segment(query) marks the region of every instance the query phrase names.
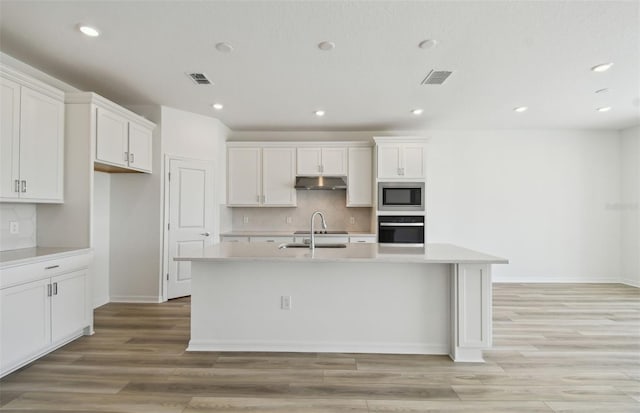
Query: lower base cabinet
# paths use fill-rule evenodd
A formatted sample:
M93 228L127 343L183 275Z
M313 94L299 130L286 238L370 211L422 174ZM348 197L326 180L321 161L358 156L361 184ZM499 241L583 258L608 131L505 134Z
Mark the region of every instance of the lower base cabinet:
M91 309L89 303L88 272L89 256L75 257L20 266L2 270L0 280L0 377L5 375L85 333L90 333L92 326ZM50 276L47 271L54 271Z

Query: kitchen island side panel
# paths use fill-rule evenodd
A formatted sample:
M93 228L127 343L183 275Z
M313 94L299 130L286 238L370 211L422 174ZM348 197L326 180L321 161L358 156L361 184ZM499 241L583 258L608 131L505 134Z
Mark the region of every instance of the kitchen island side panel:
M192 262L192 303L190 351L282 351L351 352L425 354L448 354L450 346L450 264L401 264L395 263L269 262L249 260L245 262ZM291 310L281 310L281 296L291 296Z

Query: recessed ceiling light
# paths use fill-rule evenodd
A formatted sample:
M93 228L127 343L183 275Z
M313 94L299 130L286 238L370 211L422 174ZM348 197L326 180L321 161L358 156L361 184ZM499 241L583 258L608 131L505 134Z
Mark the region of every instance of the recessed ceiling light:
M423 113L423 109L419 108L415 108L417 109L414 109L410 112L414 115L421 115Z
M326 41L322 41L324 42L320 42L317 47L321 50L326 51L327 51L331 50L335 48L335 44L334 42Z
M92 37L97 37L101 34L98 30L93 27L82 24L78 24L78 30L87 36Z
M600 112L607 112L611 110L613 108L609 107L601 107L597 108L597 111Z
M224 53L228 53L233 51L234 49L232 45L226 42L220 42L215 45L215 46L217 50Z
M430 49L436 47L438 43L437 40L433 39L428 39L421 42L420 42L418 46L422 49Z
M608 63L600 64L595 66L591 68L592 71L597 72L604 72L608 70L612 67L614 63L610 62Z
M515 107L513 110L516 112L520 113L524 112L528 110L528 107L524 106L518 106L520 107Z
M321 117L325 115L325 111L323 110L316 110L314 113L316 116Z
M595 93L598 94L608 93L609 91L609 89L608 88L605 88L597 90L596 89Z
M213 109L218 110L220 110L224 108L223 104L219 103L215 103L212 105Z

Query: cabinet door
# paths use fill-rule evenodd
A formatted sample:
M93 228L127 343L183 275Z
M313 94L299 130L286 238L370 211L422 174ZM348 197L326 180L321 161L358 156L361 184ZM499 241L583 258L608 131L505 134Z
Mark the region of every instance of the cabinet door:
M231 206L259 206L261 202L261 189L260 185L261 181L261 148L228 148L228 167L227 204Z
M102 108L97 108L96 129L96 160L124 167L128 166L128 121L123 117Z
M0 371L8 370L45 349L49 345L51 336L50 323L50 300L47 294L49 279L45 279L0 290Z
M317 176L321 174L322 152L320 148L297 148L297 175L304 176Z
M402 167L403 174L402 176L406 178L422 178L425 176L424 165L424 159L425 155L424 150L424 146L420 145L405 145L403 148L404 161Z
M340 176L347 176L347 148L322 148L322 164L321 171L323 175Z
M276 206L296 206L295 173L295 156L296 152L294 148L262 148L262 177L263 199L263 205Z
M348 153L348 177L347 200L347 206L372 206L372 200L373 175L372 168L372 148L368 147L362 148L349 148Z
M23 86L21 90L20 117L20 198L24 199L48 201L62 201L63 197L64 135L64 103Z
M129 159L129 167L133 169L148 172L152 172L152 131L147 128L132 122L129 122L129 141L128 145Z
M400 177L400 168L401 150L400 146L394 145L380 145L377 149L377 174L378 178L396 178Z
M20 110L20 85L4 78L0 78L0 178L0 198L14 199L19 197L19 193L15 184L19 179L19 132Z
M51 278L52 287L51 310L51 332L52 342L55 343L67 338L82 329L88 325L87 314L87 302L86 291L87 273L84 271L77 271Z

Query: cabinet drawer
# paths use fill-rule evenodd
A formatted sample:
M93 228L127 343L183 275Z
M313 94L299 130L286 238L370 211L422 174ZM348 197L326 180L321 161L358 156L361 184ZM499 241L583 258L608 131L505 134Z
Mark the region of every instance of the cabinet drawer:
M47 260L7 268L0 270L0 289L33 281L88 267L90 260L90 254L86 254L77 255Z
M349 243L349 236L336 236L316 235L315 240L316 244L334 244L338 243L343 244ZM295 243L310 243L310 236L295 236Z
M221 238L222 242L249 242L250 240L248 236L222 236Z
M251 237L250 238L250 242L253 243L265 242L272 243L289 243L293 242L294 237L290 236L277 236L273 237L263 236L253 236Z
M375 243L376 241L376 237L374 236L350 236L350 243Z

